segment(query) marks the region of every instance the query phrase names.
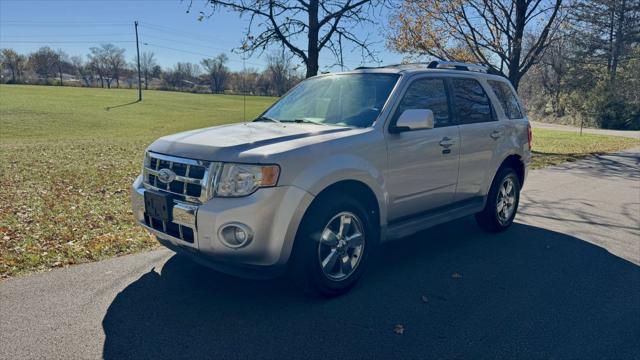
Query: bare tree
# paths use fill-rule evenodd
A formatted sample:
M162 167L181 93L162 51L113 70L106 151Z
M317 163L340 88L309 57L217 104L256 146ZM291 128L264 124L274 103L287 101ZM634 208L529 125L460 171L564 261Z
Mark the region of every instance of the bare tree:
M269 46L276 44L285 47L306 65L306 77L316 76L319 70L319 56L322 50L328 49L340 63L343 43L348 42L360 49L364 58L376 59L375 53L371 49L371 43L367 36L361 36L355 30L357 26L365 22L373 23L372 16L375 7L385 4L386 0L300 0L296 1L282 0L257 1L252 0L207 0L213 8L215 14L220 8L238 12L242 16L247 16L250 20L246 36L247 40L242 50L253 54L256 50L263 51ZM306 42L306 48L296 44ZM255 29L261 31L256 35L252 34Z
M91 53L89 54L90 66L98 75L100 79L102 88L104 85L104 81L106 80L108 89L110 88L112 80L116 80L117 87L119 87L119 80L122 73L126 66L126 61L124 55L125 50L123 48L119 48L112 44L108 43L107 44L103 44L99 47L94 47L90 48Z
M142 73L143 73L145 85L145 89L148 89L149 77L151 73L152 75L153 70L157 65L155 58L155 54L152 52L143 52L140 64Z
M69 62L69 58L67 54L61 49L56 50L56 67L59 77L60 86L63 86L63 69L64 71L65 67L68 67Z
M91 47L90 50L90 54L87 55L89 60L87 66L91 69L93 73L97 74L100 81L101 87L105 88L104 87L105 79L108 75L109 70L108 63L107 59L103 50L101 47ZM107 82L108 87L110 87L110 81Z
M57 61L57 55L55 51L48 47L42 47L30 55L28 61L31 68L37 75L44 79L44 83L48 83L49 79L52 75L55 76L55 72Z
M265 71L270 84L273 89L274 95L279 96L283 95L289 88L289 86L292 69L290 58L283 52L275 52L267 56L267 68Z
M521 78L538 61L552 39L552 35L559 25L563 0L404 0L401 6L393 15L390 24L391 31L388 37L388 44L390 48L399 52L420 55L427 55L440 59L460 61L473 61L486 65L508 77L512 84L517 88ZM523 42L525 34L533 35L533 40L527 47Z
M163 80L166 85L173 88L183 89L187 87L191 87L194 85L194 81L200 72L199 66L196 64L185 62L178 62L173 69L166 71L164 74Z
M93 75L91 69L91 67L84 63L81 56L72 56L70 59L71 64L76 74L82 79L87 87L91 86L93 82Z
M9 69L12 77L11 82L16 83L21 81L22 77L27 61L25 56L17 53L13 49L5 48L0 53L0 62L2 66Z
M225 65L228 60L228 56L222 53L213 58L203 59L201 62L201 64L207 73L209 77L210 82L210 86L212 93L217 93L224 92L226 83L229 77L229 68Z
M119 48L112 44L103 44L101 47L109 69L110 71L111 79L116 79L116 85L119 89L119 80L121 75L123 71L126 67L126 62L124 54L125 49Z
M145 89L148 89L149 76L154 74L154 67L158 66L155 59L155 54L152 52L143 52L140 58L140 63L141 71L144 77Z

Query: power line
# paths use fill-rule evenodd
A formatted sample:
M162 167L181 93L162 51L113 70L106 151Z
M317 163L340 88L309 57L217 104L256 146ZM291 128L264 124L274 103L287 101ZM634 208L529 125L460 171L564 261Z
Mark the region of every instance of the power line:
M169 27L163 25L159 25L146 22L140 22L142 28L146 28L151 30L163 32L169 34L173 33L176 34L181 34L180 38L184 38L184 36L188 36L192 40L207 42L209 42L212 40L216 40L222 42L228 41L228 39L222 39L198 33L189 32L182 30Z
M141 22L141 27L163 32L168 33L176 33L181 34L192 37L191 40L207 42L211 40L221 40L206 35L189 32L177 29L162 25L145 22ZM356 61L348 61L342 63L346 66L356 67L361 65L361 63L356 63ZM336 59L329 60L327 56L323 59L322 60L329 62ZM198 37L202 39L206 38L208 40L202 40L194 39L193 37ZM145 34L145 36L150 36L152 35ZM224 50L223 48L218 50ZM164 40L171 41L166 39Z
M189 54L202 56L207 58L211 56L211 54L207 54L198 52L175 48L147 42L142 42L143 45L165 49ZM249 62L247 61L246 63L258 66L262 66L266 65L264 63L260 64L260 63Z
M100 33L98 34L67 34L63 35L49 34L45 34L44 36L61 37L67 38L84 37L102 37L125 36L131 36L127 33L118 33L106 34ZM32 38L43 39L43 34L37 35L18 35L0 36L0 38L10 37L11 38L28 38L26 39Z
M86 43L90 44L113 43L133 43L136 41L112 40L105 40L83 41L46 41L48 40L42 41L7 41L0 39L0 43L20 43L43 44L55 44Z
M17 23L32 24L36 23L53 24L99 24L103 23L114 24L129 24L128 22L120 21L88 21L84 20L80 21L68 20L62 20L58 21L52 20L35 20L31 21L27 20L7 20L2 23Z
M176 40L164 38L153 34L143 33L142 37L149 37L157 40L169 42L179 42L183 44L201 48L205 48L234 54L229 48L225 48L199 44L184 41L184 36L189 36L189 40L208 44L213 40L220 40L210 36L186 31L162 25L145 22L139 22L139 26L144 29L161 32L168 36L177 38ZM46 21L42 22L28 21L3 21L2 26L29 26L58 28L69 27L78 27L125 26L130 26L130 23L120 22L92 22L88 21L66 22ZM41 35L13 35L6 37L0 37L0 43L49 44L70 44L113 43L133 43L136 41L128 40L27 40L4 40L7 38L11 39L32 38L40 38ZM157 47L179 52L208 57L212 55L199 52L186 50L158 44L142 42L144 45ZM110 34L80 34L50 35L52 36L74 38L72 37L111 36L127 36L130 34L116 33ZM330 63L336 60L326 55L320 57L320 60ZM345 62L343 60L343 65L351 67L360 66L353 62L349 61ZM259 66L265 66L266 62L261 63L245 61L248 64ZM334 64L328 67L336 66ZM241 61L233 61L238 63Z
M89 28L102 27L111 27L120 26L124 27L127 24L120 24L116 23L112 24L107 23L99 24L48 24L34 23L30 24L8 23L1 22L0 26L5 27L28 27L51 28L84 28L91 27Z
M181 43L179 44L195 46L202 48L207 48L215 50L220 51L230 52L230 49L226 48L217 47L211 46L206 46L189 42L186 42L182 40L177 40ZM148 37L153 39L165 41L170 42L175 42L176 40L169 39L148 34L142 32L141 36Z
M108 26L130 25L129 23L125 22L103 22L81 21L3 21L1 25L24 26L61 26L70 27L77 26L81 27L92 26L103 26L110 25Z

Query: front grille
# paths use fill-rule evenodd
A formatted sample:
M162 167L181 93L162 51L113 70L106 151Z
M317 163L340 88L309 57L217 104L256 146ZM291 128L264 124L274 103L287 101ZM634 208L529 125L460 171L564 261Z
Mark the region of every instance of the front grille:
M179 224L172 222L162 220L158 218L151 217L145 213L145 224L152 228L189 243L194 243L194 232L192 228Z
M182 158L164 155L151 152L146 153L143 175L145 187L173 194L176 199L183 201L197 203L203 203L207 201L214 186L214 182L221 167L219 163ZM159 174L162 169L168 169L175 173L175 178L171 181L167 183L160 181Z

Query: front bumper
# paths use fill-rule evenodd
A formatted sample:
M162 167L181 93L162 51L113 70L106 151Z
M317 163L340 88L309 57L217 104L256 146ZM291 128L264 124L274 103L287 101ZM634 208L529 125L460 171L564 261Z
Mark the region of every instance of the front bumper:
M132 207L136 221L156 236L161 243L173 250L190 254L203 263L222 271L236 275L254 277L262 277L263 273L278 273L274 269L284 268L289 258L297 230L305 211L313 199L311 194L294 186L282 186L260 189L250 196L239 198L214 198L201 205L174 201L173 222L183 227L193 229L193 243L148 226L145 220L144 195L145 189L139 176L132 186ZM219 229L228 223L242 223L252 230L254 237L248 244L240 248L232 248L225 245L219 237Z

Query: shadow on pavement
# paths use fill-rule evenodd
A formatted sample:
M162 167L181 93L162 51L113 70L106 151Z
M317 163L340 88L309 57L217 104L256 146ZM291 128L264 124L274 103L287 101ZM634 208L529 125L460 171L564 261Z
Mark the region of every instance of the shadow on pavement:
M613 177L624 178L633 180L640 179L640 155L636 152L631 153L599 154L585 158L578 163L570 163L558 166L563 167L567 167L583 175L590 176L611 178Z
M106 359L135 358L417 358L640 358L640 268L580 239L534 227L516 224L507 232L496 235L480 233L472 219L467 218L434 228L403 240L384 246L376 263L352 292L339 298L327 300L310 299L300 294L284 279L269 281L241 280L214 272L179 256L172 257L158 272L151 270L119 293L110 306L102 323L106 336L103 353ZM401 336L392 330L398 323L406 330Z

